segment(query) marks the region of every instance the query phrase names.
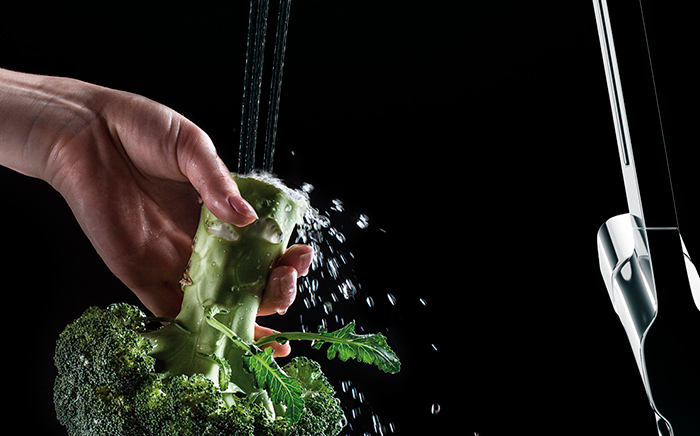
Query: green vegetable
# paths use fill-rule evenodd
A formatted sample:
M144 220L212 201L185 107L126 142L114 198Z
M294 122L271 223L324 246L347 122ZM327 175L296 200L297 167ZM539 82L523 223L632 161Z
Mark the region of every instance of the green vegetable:
M400 370L399 361L381 334L357 335L352 322L336 332L304 333L279 333L253 341L254 322L269 272L287 245L295 225L301 221L308 206L304 197L268 179L234 176L243 196L255 209L260 219L242 229L220 221L203 206L190 263L183 279L184 298L180 313L173 319L147 317L136 307L126 304L114 304L105 309L89 308L82 316L66 327L57 341L55 361L58 371L53 394L58 418L71 435L169 435L262 435L277 436L338 435L346 422L340 403L318 364L304 357L296 357L281 368L274 359L269 343L311 339L314 349L328 344L328 358L353 359L375 365L385 372L394 373ZM146 329L154 320L169 324L154 331Z

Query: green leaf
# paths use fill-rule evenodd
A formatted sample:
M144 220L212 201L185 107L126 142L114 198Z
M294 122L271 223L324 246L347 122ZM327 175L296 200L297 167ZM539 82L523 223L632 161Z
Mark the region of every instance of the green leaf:
M362 362L374 364L380 369L388 373L396 373L400 371L400 360L388 345L386 339L381 333L361 335L354 333L355 323L351 322L340 330L328 333L325 329L319 328L319 333L302 332L290 333L276 333L259 339L254 345L260 347L281 339L285 340L307 340L312 341L311 346L315 349L321 349L324 344L330 344L327 355L330 360L337 356L344 361L352 358Z
M338 356L343 362L351 358L365 363L374 364L383 371L389 373L396 373L400 371L400 362L397 356L388 345L385 337L381 333L361 335L356 334L354 330L355 323L351 322L339 330L328 333L321 331L321 336L331 336L333 339L321 337L318 341L329 342L330 346L327 351L327 358L332 359Z
M272 356L273 351L271 347L264 350L259 350L255 353L243 356L243 358L248 368L253 374L259 388L267 390L273 402L283 404L286 408L285 415L285 419L292 423L298 422L304 409L304 404L302 398L302 389L299 380L289 376L281 369Z
M252 373L259 388L267 390L270 398L273 402L286 406L285 419L292 423L298 422L304 409L302 395L303 391L298 380L289 376L281 369L272 356L273 352L272 347L262 350L254 344L250 344L242 340L230 329L217 320L211 314L207 316L207 322L213 327L222 332L238 347L244 351L243 360L248 370Z

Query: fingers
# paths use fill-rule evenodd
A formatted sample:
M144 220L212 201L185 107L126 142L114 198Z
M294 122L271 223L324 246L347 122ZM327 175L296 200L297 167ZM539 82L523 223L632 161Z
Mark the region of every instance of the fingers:
M218 218L226 222L239 226L244 226L250 224L258 218L254 209L242 197L229 171L217 154L216 150L208 135L188 120L182 117L176 127L176 143L178 163L182 172L199 193L208 209Z
M180 181L188 180L194 187L202 198L203 202L216 217L226 222L239 226L247 225L258 219L255 211L242 197L229 171L218 155L215 147L208 135L191 121L169 108L138 95L106 89L107 101L116 103L105 105L104 115L110 122L118 143L122 144L134 165L142 172L151 176Z
M307 245L295 244L287 249L278 261L277 266L289 266L295 268L299 277L303 277L307 275L313 259L314 253L313 248Z
M287 249L279 260L277 265L270 274L263 298L258 311L258 316L264 316L274 314L284 314L295 300L296 296L296 284L297 278L307 274L313 258L313 249L305 245L295 245Z
M287 343L283 345L276 342L272 343L262 347L264 349L268 347L272 347L273 351L273 357L284 357L288 356L291 352L291 346ZM256 341L261 338L278 332L274 330L264 327L255 324L254 338Z

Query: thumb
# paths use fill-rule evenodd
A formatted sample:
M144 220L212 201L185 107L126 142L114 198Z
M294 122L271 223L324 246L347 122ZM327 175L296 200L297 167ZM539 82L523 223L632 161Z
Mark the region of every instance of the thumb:
M243 199L235 182L226 166L217 154L215 147L208 135L190 121L183 118L180 122L176 145L178 164L182 172L198 192L207 208L220 220L239 226L246 226L258 218L256 212L247 201Z

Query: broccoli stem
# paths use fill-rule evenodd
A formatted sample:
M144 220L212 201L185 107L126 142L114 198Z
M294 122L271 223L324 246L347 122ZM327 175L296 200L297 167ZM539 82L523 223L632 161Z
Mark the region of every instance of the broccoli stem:
M218 384L225 378L220 378L221 366L217 363L224 359L231 364L231 382L246 393L258 391L253 376L243 366L244 349L233 342L225 339L223 332L206 320L210 315L245 342L253 343L255 320L269 273L287 246L295 225L302 220L307 207L306 200L300 195L272 182L252 177L234 177L242 195L253 207L260 218L250 225L240 228L218 220L204 205L193 245L193 251L188 269L182 282L184 293L182 307L174 322L148 335L156 345L151 354L164 365L164 371L176 375L202 374Z
M277 333L263 337L253 343L258 347L262 347L271 343L276 342L283 344L291 340L322 341L326 343L332 343L345 344L352 341L344 338L337 338L327 335L317 333L303 332L291 332L287 333Z

